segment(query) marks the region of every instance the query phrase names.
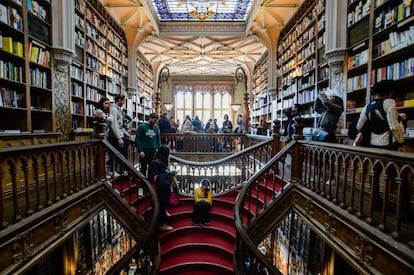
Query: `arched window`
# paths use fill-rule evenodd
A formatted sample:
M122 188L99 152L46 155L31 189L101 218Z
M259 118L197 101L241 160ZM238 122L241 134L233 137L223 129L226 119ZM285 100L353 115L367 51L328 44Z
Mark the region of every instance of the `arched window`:
M224 115L228 114L231 119L231 110L230 106L231 102L233 86L231 85L201 85L199 84L195 85L175 85L175 116L181 126L185 118L188 114L192 119L197 115L202 122L203 122L203 127L210 118L215 119L216 117L219 128L221 128Z

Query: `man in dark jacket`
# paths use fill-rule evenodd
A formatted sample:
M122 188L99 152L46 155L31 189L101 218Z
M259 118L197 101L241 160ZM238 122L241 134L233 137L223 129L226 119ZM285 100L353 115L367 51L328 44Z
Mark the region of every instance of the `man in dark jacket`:
M314 105L314 108L317 113L321 115L319 120L318 127L328 132L328 135L324 141L331 142L335 142L336 140L335 132L337 127L337 124L341 115L344 110L343 103L343 99L334 93L329 99L325 93L319 93Z
M166 113L165 113L161 115L159 121L158 121L160 133L171 133L171 122L168 118Z

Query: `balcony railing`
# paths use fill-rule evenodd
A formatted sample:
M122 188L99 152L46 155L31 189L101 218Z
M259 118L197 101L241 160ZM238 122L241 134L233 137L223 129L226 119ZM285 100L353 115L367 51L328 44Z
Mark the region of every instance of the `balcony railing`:
M84 219L107 204L108 208L118 211L118 217L137 241L137 245L134 249L144 249L149 256L154 265L153 272L158 268L159 260L159 245L155 234L158 223L158 202L154 191L146 179L106 141L94 140L81 142L71 142L0 149L0 249L1 253L0 273L6 270L13 273L31 264L36 255L51 246L62 236L65 231L77 226ZM123 188L119 189L118 181L122 175L130 188L140 188L140 196L133 202L123 195ZM119 178L116 171L122 174Z
M169 145L172 151L177 154L182 153L215 153L213 154L222 153L233 153L238 152L253 145L261 142L264 140L269 140L271 137L261 137L253 135L249 135L233 133L205 133L186 132L182 133L175 133L167 134L165 133L161 134L161 140L163 144Z
M272 139L259 143L248 148L243 151L239 152L216 161L200 162L189 161L172 155L170 162L170 169L176 173L179 189L182 194L192 195L194 190L194 186L204 178L207 178L211 181L213 194L215 195L232 190L239 187L253 175L262 169L268 161L272 158L275 145L275 140Z
M348 146L344 145L300 141L290 144L273 157L265 167L248 181L242 189L235 207L235 218L238 237L236 245L235 260L235 267L240 274L250 274L246 267L246 263L255 264L255 269L264 270L273 274L278 274L270 259L257 250L257 245L271 232L275 230L280 220L290 211L294 209L309 221L320 232L326 232L321 237L330 244L358 270L364 273L377 272L388 273L391 269L405 272L414 270L414 229L409 211L414 203L413 197L414 183L414 154ZM279 184L282 191L275 190L269 194L264 193L267 182L274 183L276 180ZM381 264L386 259L388 265Z

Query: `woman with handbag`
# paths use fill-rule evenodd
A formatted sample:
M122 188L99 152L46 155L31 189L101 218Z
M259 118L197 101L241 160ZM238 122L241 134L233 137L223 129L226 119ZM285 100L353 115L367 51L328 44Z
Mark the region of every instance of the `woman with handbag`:
M319 141L332 142L336 142L336 137L335 133L339 119L344 110L343 104L343 100L338 94L334 93L331 94L330 99L322 90L315 101L314 108L317 113L321 115L318 124L318 128L314 130L313 136L313 140Z
M161 145L156 153L152 162L150 165L148 175L148 179L153 186L156 191L160 205L160 230L165 231L169 231L174 228L166 224L166 220L169 215L167 210L167 206L172 202L177 203L177 194L172 191L177 189L177 180L174 174L168 169L169 163L169 158L170 150L167 145ZM171 198L176 195L175 199Z

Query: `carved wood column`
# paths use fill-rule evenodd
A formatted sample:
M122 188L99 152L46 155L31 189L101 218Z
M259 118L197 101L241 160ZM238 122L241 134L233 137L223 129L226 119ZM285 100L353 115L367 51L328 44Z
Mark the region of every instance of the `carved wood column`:
M75 10L74 1L60 0L56 0L52 6L53 28L53 52L54 60L53 77L54 83L53 87L54 97L53 101L54 107L54 130L61 133L60 141L69 140L69 135L71 131L70 96L69 86L70 78L69 67L75 52L75 45L73 37L75 30L74 23L75 25L74 14Z

